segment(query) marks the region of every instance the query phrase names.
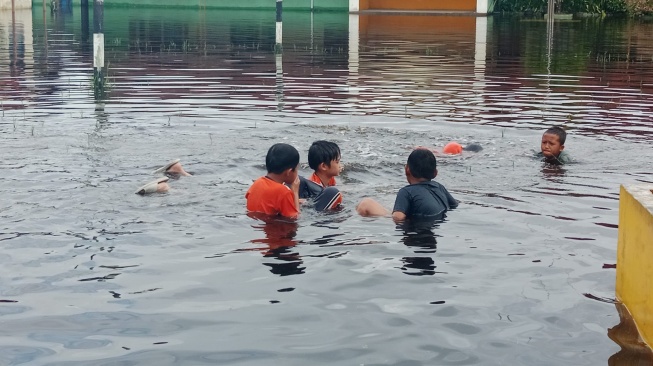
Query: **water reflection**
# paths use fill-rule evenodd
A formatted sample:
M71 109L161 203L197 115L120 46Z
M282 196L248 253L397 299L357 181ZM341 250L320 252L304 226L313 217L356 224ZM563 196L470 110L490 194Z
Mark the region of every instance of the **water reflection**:
M268 266L273 274L283 276L303 274L306 267L302 267L303 262L299 253L293 249L298 243L295 239L297 234L298 226L297 221L276 217L272 217L256 213L250 213L247 215L256 220L257 224L251 226L255 231L264 233L265 237L251 240L251 243L264 246L259 249L265 258L275 259L271 262L264 262L263 265Z
M415 254L420 256L402 257L403 266L401 268L404 273L408 275L418 276L431 275L439 273L435 271L436 267L433 257L437 250L437 242L434 230L444 220L445 216L430 220L413 220L407 221L397 226L397 230L402 233L401 242L408 247L413 250Z
M72 15L73 13L73 1L71 0L55 0L50 2L50 10L52 14L65 15Z
M630 313L622 303L614 303L619 314L620 320L619 324L608 330L608 336L621 347L620 351L610 357L608 361L608 365L613 366L644 366L653 364L653 352L640 337L637 327Z
M33 35L32 14L29 9L18 9L14 11L5 10L0 12L0 71L8 71L4 76L0 76L0 97L3 101L1 110L19 108L18 103L5 102L5 99L11 99L14 95L18 95L24 92L29 92L21 81L25 78L31 77L31 69L34 63L33 56Z
M564 178L566 174L566 169L562 165L558 165L546 163L542 163L542 167L541 172L544 179L553 183L562 183Z
M289 12L284 18L284 48L275 54L275 18L266 12L205 10L157 10L137 12L113 7L105 16L106 59L111 90L108 101L116 113L138 110L155 114L206 117L219 116L221 110L260 109L274 111L296 111L320 114L380 114L413 119L530 127L559 124L583 134L605 134L637 139L649 139L653 131L648 121L653 105L653 46L643 41L653 25L634 21L585 19L577 22L557 22L549 29L546 22L517 18L418 17L404 16ZM36 49L6 53L16 61L34 57L38 64L25 66L26 70L12 68L13 75L24 75L20 81L0 77L1 83L30 82L29 71L42 76L22 97L0 91L1 98L33 101L40 107L87 100L92 82L92 56L89 44L88 9L82 9L80 18L70 11L42 12L35 8L33 25L25 25L26 46L34 28ZM16 63L0 61L0 70ZM5 27L12 27L11 19L3 19Z

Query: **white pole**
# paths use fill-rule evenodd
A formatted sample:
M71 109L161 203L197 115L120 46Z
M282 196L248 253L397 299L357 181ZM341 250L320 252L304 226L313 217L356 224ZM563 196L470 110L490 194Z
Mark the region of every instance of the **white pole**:
M277 110L282 111L284 107L284 90L283 67L283 54L278 52L275 56L276 72L275 98L277 105Z
M477 0L477 4L476 11L478 14L483 14L487 15L488 13L488 0Z
M277 110L282 112L284 105L284 91L283 68L283 56L282 41L283 35L282 16L283 4L282 0L276 0L276 35L275 54L276 78L275 97L277 104Z
M275 36L276 43L275 47L279 52L283 44L282 43L283 34L282 17L283 1L281 0L276 0L276 38Z
M104 34L103 30L104 26L104 10L103 8L104 0L94 0L93 8L94 12L94 29L93 40L94 62L94 93L96 97L101 97L104 92L105 80L104 70L103 69L105 64L104 55Z
M490 17L476 17L475 53L474 68L474 80L472 86L474 93L470 100L481 105L486 97L485 91L487 86L487 82L485 77L487 60L487 36L489 32L489 25L493 18Z
M352 12L356 12L360 11L360 0L349 0L349 11Z
M349 99L352 104L357 102L360 89L359 84L359 66L360 58L359 54L360 40L360 31L359 14L349 14L349 31L348 78L347 82Z

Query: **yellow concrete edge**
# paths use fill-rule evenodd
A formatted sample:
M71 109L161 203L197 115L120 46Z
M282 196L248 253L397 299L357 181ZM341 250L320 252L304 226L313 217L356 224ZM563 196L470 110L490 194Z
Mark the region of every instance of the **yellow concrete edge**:
M620 193L619 224L617 261L616 295L632 315L638 330L643 340L650 348L653 344L653 184L621 186Z

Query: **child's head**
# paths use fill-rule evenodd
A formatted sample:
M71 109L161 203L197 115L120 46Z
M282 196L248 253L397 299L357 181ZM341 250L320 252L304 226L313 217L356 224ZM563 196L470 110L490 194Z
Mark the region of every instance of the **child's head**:
M337 144L329 141L320 140L314 142L309 149L308 154L308 161L311 168L317 172L321 170L326 172L333 176L339 175L340 171L340 163L341 153Z
M300 159L299 152L291 145L283 143L277 143L270 147L266 156L266 168L268 173L279 174L288 174L288 178L283 180L290 185L296 178L298 165Z
M431 180L437 175L437 164L435 156L432 151L424 148L419 148L412 151L408 158L407 166L413 178Z
M556 157L564 150L564 146L566 139L566 133L563 128L558 126L555 126L550 128L545 131L542 137L541 144L541 151L543 155L547 158L551 158Z

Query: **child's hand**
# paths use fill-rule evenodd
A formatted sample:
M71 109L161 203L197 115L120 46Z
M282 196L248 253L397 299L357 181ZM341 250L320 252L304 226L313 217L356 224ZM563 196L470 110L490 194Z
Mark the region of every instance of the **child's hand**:
M293 192L299 192L300 182L299 176L297 176L295 180L293 182L290 187Z

